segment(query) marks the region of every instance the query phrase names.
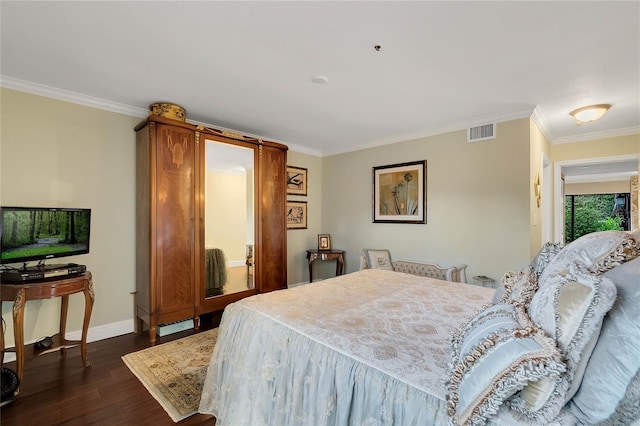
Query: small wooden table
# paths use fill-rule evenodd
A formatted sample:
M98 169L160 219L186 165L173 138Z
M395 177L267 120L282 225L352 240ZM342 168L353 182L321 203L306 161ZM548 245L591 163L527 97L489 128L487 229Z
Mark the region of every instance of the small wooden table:
M336 276L344 274L344 255L345 251L341 250L321 250L311 249L306 251L306 256L308 260L309 274L309 282L313 282L313 270L312 265L315 260L336 260Z
M17 284L1 284L1 301L13 301L13 322L15 345L17 374L21 382L24 374L24 308L27 300L38 300L62 297L59 333L53 336L53 345L47 349L34 349L35 356L60 350L62 354L66 354L66 349L80 345L83 364L87 367L91 366L87 357L87 336L91 314L95 297L92 282L92 276L90 272L86 272L80 275L58 279ZM79 341L65 340L66 322L68 309L69 295L79 292L83 292L85 297L85 309L81 340ZM0 361L2 365L5 349L2 340Z

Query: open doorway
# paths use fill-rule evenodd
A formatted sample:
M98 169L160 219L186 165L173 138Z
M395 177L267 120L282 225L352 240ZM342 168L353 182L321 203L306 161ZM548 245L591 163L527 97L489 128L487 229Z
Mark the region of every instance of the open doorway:
M611 193L609 194L570 194L565 196L565 239L564 243L566 244L586 234L599 231L612 230L630 230L630 193Z
M638 153L629 155L605 157L579 160L556 161L554 165L554 241L563 243L570 238L566 221L566 211L570 206L565 207L569 195L611 194L612 200L619 194L623 194L618 200L621 207L624 200L624 209L630 215L626 218L628 229L633 229L634 225L633 215L638 213L638 196L632 192L631 185L638 180ZM612 214L614 207L613 201L605 210L610 208Z

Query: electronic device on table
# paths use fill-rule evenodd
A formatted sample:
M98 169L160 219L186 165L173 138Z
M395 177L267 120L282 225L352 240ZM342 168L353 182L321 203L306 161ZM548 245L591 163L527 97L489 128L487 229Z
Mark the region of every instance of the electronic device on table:
M2 270L1 271L1 283L25 283L50 279L57 279L84 273L87 267L75 263L55 264L45 264L45 260L89 253L91 209L77 208L12 207L11 207L0 207L1 215L0 230L2 235L0 246ZM36 266L27 266L27 262L38 261ZM15 266L21 262L23 266Z

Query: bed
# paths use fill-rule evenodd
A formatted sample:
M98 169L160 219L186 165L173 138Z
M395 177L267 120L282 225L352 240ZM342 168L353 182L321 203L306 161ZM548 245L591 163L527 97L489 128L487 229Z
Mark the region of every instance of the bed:
M476 338L477 323L488 324L486 312L489 306L495 311L525 311L522 298L537 309L536 315L549 316L540 299L534 304L531 278L544 277L544 268L548 266L546 296L559 293L551 287L565 288L582 270L555 274L553 260L575 263L571 255L559 255L567 248L550 250L546 246L536 258L535 265L505 276L505 288L498 293L493 289L378 269L368 269L291 289L254 296L229 305L225 311L203 389L199 412L214 415L219 425L432 425L453 423L476 424L540 424L541 414L518 408L511 394L523 395L528 388L526 381L520 381L508 395L497 395L496 388L504 389L504 381L498 387L493 381L491 395L472 394L471 402L488 401L489 408L471 409L466 417L452 417L451 395L460 392L462 404L465 387L451 387L456 367L455 357L470 358L463 349L468 339ZM627 424L635 421L640 390L638 355L627 355L614 374L620 376L620 383L603 410L609 413L583 413L585 400L589 406L594 395L584 395L583 407L574 405L583 389L574 389L573 377L591 379L590 368L596 371L612 359L586 366L589 357L577 359L562 351L561 345L542 333L544 326L525 338L532 345L542 342L536 353L535 363L519 364L520 372L533 364L538 375L532 383L552 383L545 404L545 423L570 424L589 422L589 416L603 415L605 422ZM585 303L589 326L598 330L589 332L579 320L567 349L596 356L601 349L596 342L601 328L612 340L605 345L628 345L628 354L640 354L640 319L636 311L630 316L629 304L639 304L640 291L627 289L622 316L633 323L621 341L601 320L614 303L597 305L604 299L615 299L617 294L607 294L609 280L604 273L640 255L640 241L631 238L631 254L617 255L609 267L603 266L601 248L593 255L596 272L590 270L583 284L593 291ZM620 279L638 281L639 258ZM484 353L472 362L482 363L496 354ZM584 257L584 247L578 246L574 251ZM618 355L605 350L604 358ZM565 401L570 389L576 396ZM596 379L589 387L601 386ZM509 363L504 371L516 369ZM488 371L486 365L475 370ZM488 366L496 366L495 358Z

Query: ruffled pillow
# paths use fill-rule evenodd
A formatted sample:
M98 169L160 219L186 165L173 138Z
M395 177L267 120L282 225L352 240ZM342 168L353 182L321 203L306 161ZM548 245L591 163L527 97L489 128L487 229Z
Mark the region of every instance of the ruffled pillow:
M586 234L567 245L554 257L544 269L538 280L541 288L547 279L556 275L566 273L570 265L576 262L583 264L591 273L601 274L625 262L640 256L640 241L632 233L611 230Z
M451 336L452 356L449 366L447 384L447 407L452 423L477 425L485 423L488 418L496 414L503 403L530 382L547 378L561 388L565 388L569 385L562 379L565 366L561 359L561 355L553 340L546 336L529 318L522 305L506 304L497 304L480 311Z
M561 243L556 243L546 242L543 246L534 258L535 259L531 262L531 266L537 274L539 277L546 267L560 251L563 247Z
M570 388L564 390L556 389L544 380L524 389L512 402L511 406L524 416L539 421L540 407L547 405L550 412L556 410L555 403L549 404L546 399L557 401L558 396L562 396L565 402L571 398L580 385L585 368L598 337L604 316L612 307L616 297L616 287L609 279L589 273L583 265L572 264L565 276L558 275L547 278L540 286L527 309L532 320L540 326L547 334L555 340L567 366L567 379L571 384ZM564 395L554 395L563 391Z
M538 283L537 274L531 266L528 266L519 271L511 271L506 273L503 278L502 283L503 290L497 303L521 303L526 305L530 302L538 287Z
M393 270L393 267L391 258L390 251L385 249L363 249L368 269L376 269Z

